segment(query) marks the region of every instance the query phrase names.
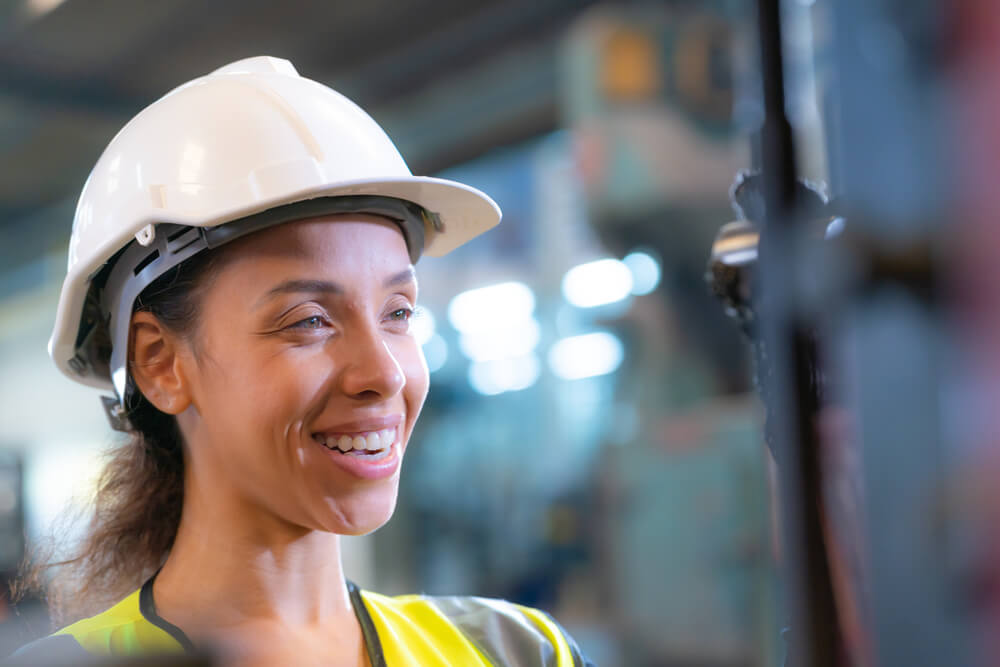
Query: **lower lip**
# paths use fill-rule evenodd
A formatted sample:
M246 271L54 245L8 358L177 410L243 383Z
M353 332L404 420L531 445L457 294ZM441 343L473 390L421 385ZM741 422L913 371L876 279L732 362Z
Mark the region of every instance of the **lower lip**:
M398 471L401 459L399 437L392 445L389 454L380 460L371 460L361 456L347 454L331 450L318 443L314 443L323 450L334 464L346 472L358 478L370 480L378 480L391 477Z

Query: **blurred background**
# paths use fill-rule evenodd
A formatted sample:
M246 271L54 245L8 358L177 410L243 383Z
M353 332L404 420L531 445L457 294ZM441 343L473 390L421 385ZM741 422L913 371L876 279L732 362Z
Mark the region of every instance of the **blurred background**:
M12 578L28 541L47 535L70 508L85 506L104 451L116 443L96 394L61 377L46 354L77 196L102 148L130 117L176 85L243 57L264 54L290 59L302 75L324 82L359 103L387 130L415 173L455 178L490 193L505 211L502 226L448 256L418 266L424 310L415 322L432 372L432 389L407 455L398 510L385 528L347 543L347 576L379 592L476 593L542 607L559 619L598 665L779 666L786 651L781 629L798 624L789 594L810 602L813 591L780 585L800 551L781 557L780 513L764 435L765 409L754 390L752 349L706 284L706 268L718 229L737 216L728 194L739 170L770 168L757 5L749 0L598 2L587 0L260 1L0 0L0 574ZM857 566L846 574L862 591L842 625L863 625L864 647L842 664L989 664L991 603L999 581L992 571L992 450L996 312L992 175L1000 156L996 75L997 16L987 0L944 3L879 0L785 0L781 5L784 111L791 125L797 176L814 181L854 231L840 254L823 258L793 249L791 308L802 317L835 316L823 354L844 378L840 397L850 416L852 466L827 497L827 512L865 515L836 541ZM0 602L0 655L50 630L41 601Z

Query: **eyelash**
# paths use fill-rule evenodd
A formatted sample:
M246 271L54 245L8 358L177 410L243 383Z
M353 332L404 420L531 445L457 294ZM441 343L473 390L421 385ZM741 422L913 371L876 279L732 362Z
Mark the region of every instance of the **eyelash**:
M322 316L314 315L289 325L288 329L318 329L326 322ZM407 307L408 308L400 308L396 309L390 313L390 318L395 321L402 321L407 322L411 320L415 313L415 309ZM315 326L311 325L312 322L316 322Z

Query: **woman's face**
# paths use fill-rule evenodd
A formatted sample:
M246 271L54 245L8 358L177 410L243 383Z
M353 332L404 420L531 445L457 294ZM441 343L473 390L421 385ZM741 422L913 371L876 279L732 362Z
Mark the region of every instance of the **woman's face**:
M178 417L187 444L189 485L216 501L250 507L252 516L264 515L305 528L345 534L365 534L385 523L394 511L402 456L428 390L428 372L420 346L410 332L409 319L416 304L417 286L403 236L395 225L376 216L330 216L281 225L232 243L201 298L199 323L189 345L185 376L192 404Z

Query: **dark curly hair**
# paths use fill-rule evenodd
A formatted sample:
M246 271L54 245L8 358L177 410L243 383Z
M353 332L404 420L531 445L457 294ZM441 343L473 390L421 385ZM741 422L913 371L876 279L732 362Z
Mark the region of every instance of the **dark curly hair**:
M135 590L161 567L173 544L179 524L184 497L184 461L182 437L175 418L158 410L137 389L130 373L125 395L128 431L126 441L107 452L107 460L100 475L85 534L65 557L55 558L58 535L53 535L47 543L33 548L14 587L15 600L29 593L45 594L53 621L60 625L97 613ZM196 332L202 293L217 269L220 257L219 250L206 250L173 268L148 286L137 299L132 312L151 312L168 330L190 339Z

